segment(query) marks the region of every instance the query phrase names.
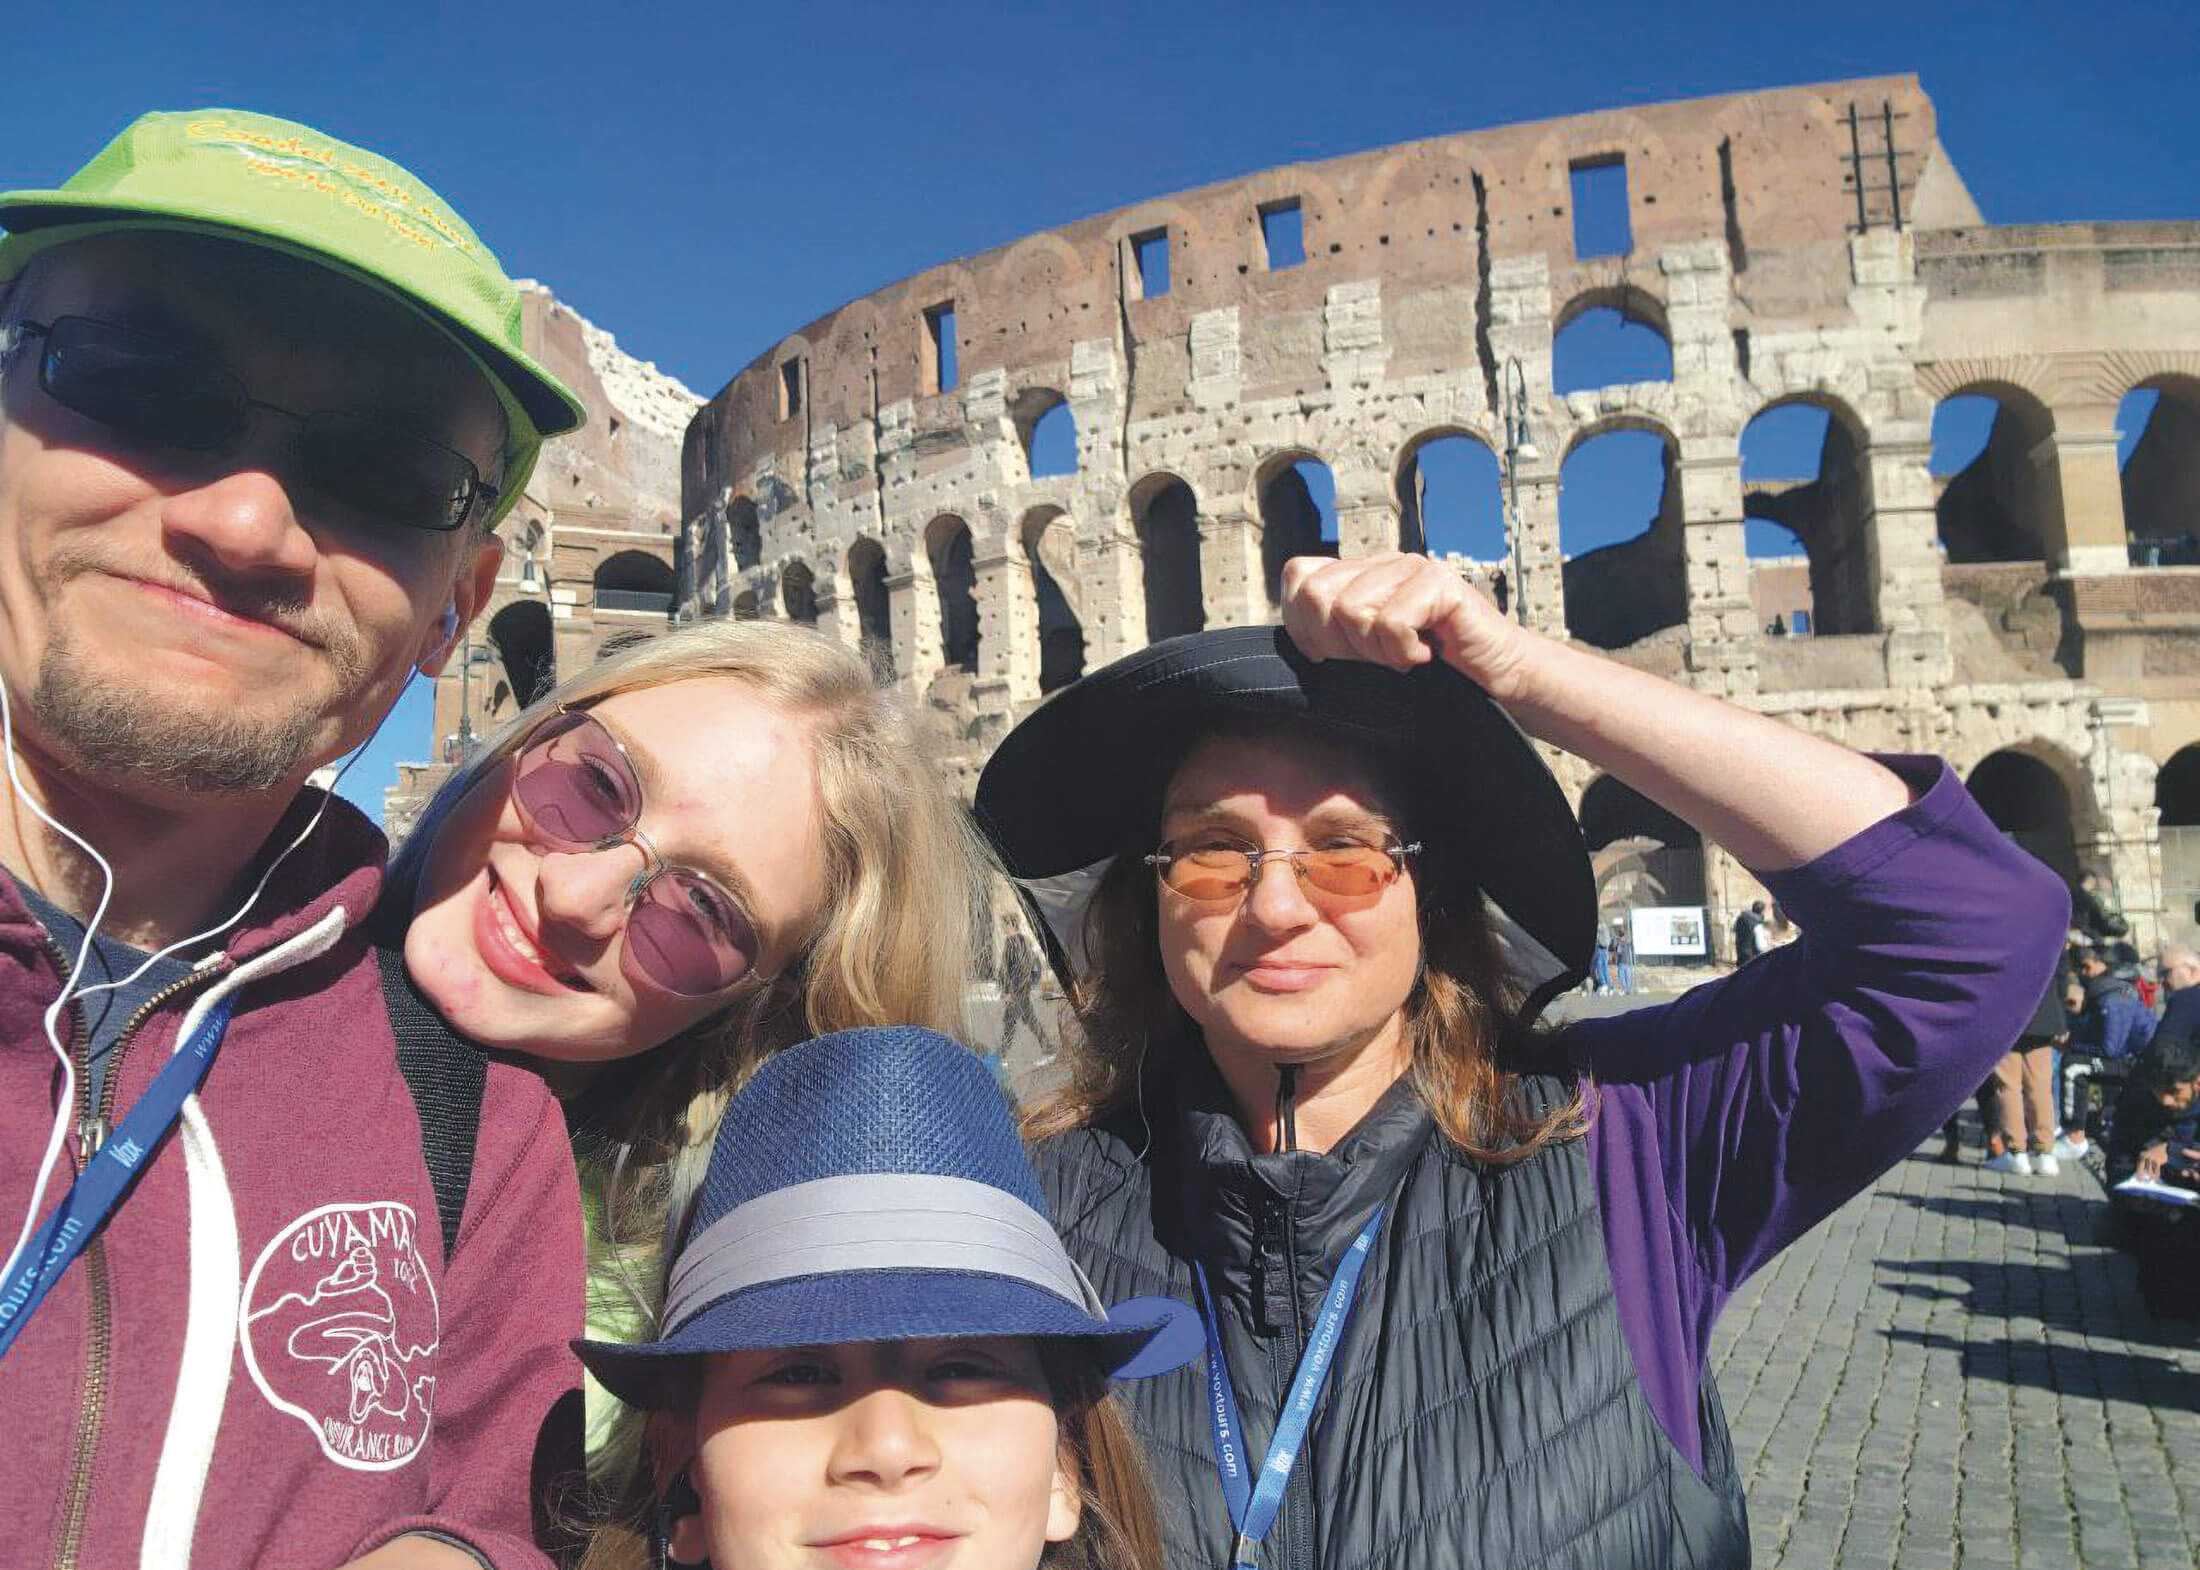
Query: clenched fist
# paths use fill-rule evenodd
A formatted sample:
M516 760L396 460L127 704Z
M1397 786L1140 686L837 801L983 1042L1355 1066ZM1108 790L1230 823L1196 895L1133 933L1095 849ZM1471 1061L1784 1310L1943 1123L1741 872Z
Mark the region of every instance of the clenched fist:
M1520 692L1523 664L1538 636L1513 622L1456 573L1423 556L1395 553L1345 560L1316 557L1293 558L1283 570L1283 619L1292 640L1310 659L1353 658L1404 670L1440 657L1472 679L1501 704Z

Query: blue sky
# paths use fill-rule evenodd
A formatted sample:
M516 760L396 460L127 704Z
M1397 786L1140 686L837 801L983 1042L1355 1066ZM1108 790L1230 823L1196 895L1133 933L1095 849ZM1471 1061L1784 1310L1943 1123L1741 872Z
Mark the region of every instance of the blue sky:
M427 175L507 260L706 396L788 331L841 303L934 263L1146 197L1271 166L1433 135L1624 104L1866 74L1916 71L1938 106L1943 140L1991 222L2200 217L2200 145L2188 107L2200 50L2200 9L2186 4L1850 4L1825 15L1755 4L1664 6L1577 0L1562 9L1543 5L1061 4L546 5L541 7L126 5L17 6L0 109L0 185L52 184L140 110L226 103L299 118L387 153ZM402 712L386 729L406 756L425 755L425 722ZM372 794L382 779L371 759L352 776Z

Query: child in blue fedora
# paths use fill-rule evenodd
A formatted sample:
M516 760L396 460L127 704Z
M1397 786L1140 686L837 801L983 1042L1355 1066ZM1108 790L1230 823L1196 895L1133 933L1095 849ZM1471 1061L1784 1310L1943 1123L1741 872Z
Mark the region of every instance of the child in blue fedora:
M1203 1337L1188 1306L1153 1297L1104 1306L1051 1226L1009 1104L982 1062L955 1041L915 1026L839 1031L785 1051L762 1066L729 1104L668 1276L657 1339L641 1346L583 1340L575 1346L602 1384L646 1416L652 1497L638 1517L598 1531L585 1566L640 1565L645 1535L663 1561L737 1570L808 1564L860 1570L1160 1570L1159 1542L1141 1464L1106 1382L1170 1372L1199 1355Z

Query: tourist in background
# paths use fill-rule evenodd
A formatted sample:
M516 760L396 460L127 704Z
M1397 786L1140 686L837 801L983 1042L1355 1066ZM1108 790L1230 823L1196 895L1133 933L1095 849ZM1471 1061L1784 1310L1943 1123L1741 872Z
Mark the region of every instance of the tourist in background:
M2094 943L2078 950L2080 1004L2070 1017L2054 1072L2057 1114L2063 1134L2054 1151L2065 1158L2084 1155L2089 1145L2084 1108L2077 1104L2074 1086L2077 1069L2095 1073L2102 1065L2123 1065L2148 1044L2155 1032L2155 1020L2140 999L2129 977L2113 964L2110 946Z
M2055 1151L2058 1129L2053 1070L2053 1049L2067 1037L2063 1001L2067 988L2059 970L2050 980L2015 1043L1995 1067L1990 1102L1993 1118L1985 1169L2001 1174L2057 1176L2060 1164Z
M1611 922L1610 952L1615 982L1618 992L1623 995L1633 994L1635 974L1635 950L1628 920L1624 915Z
M2175 943L2162 950L2159 976L2163 995L2160 1029L2200 1037L2200 953L2187 943Z
M2072 892L2072 932L2081 940L2089 944L2106 943L2126 936L2129 929L2124 917L2112 909L2103 897L2101 877L2093 871L2088 870L2081 874Z
M1766 902L1755 901L1735 918L1732 930L1736 965L1740 966L1758 957L1764 952L1766 945Z
M2112 1187L2134 1176L2158 1182L2181 1171L2189 1182L2200 1182L2200 1036L2164 1030L2141 1055L2115 1106L2106 1155L2106 1179ZM2161 1318L2200 1318L2200 1215L2193 1209L2139 1196L2112 1193L2111 1238L2134 1253L2142 1296L2149 1313Z

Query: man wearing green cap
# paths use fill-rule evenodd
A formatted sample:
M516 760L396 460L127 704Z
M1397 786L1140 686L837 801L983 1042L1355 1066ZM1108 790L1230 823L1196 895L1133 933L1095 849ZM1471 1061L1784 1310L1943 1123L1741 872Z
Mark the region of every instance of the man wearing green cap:
M60 189L0 195L0 728L9 786L0 846L0 1423L19 1462L0 1530L0 1565L533 1565L531 1472L559 1456L553 1411L577 1377L565 1340L579 1330L580 1215L561 1117L532 1075L478 1058L431 1095L418 1075L423 1027L379 965L368 929L384 846L358 813L304 786L310 772L366 740L416 671L434 674L491 588L500 551L492 529L519 494L544 440L581 424L581 406L522 349L518 292L464 220L404 168L306 127L234 110L141 118Z

